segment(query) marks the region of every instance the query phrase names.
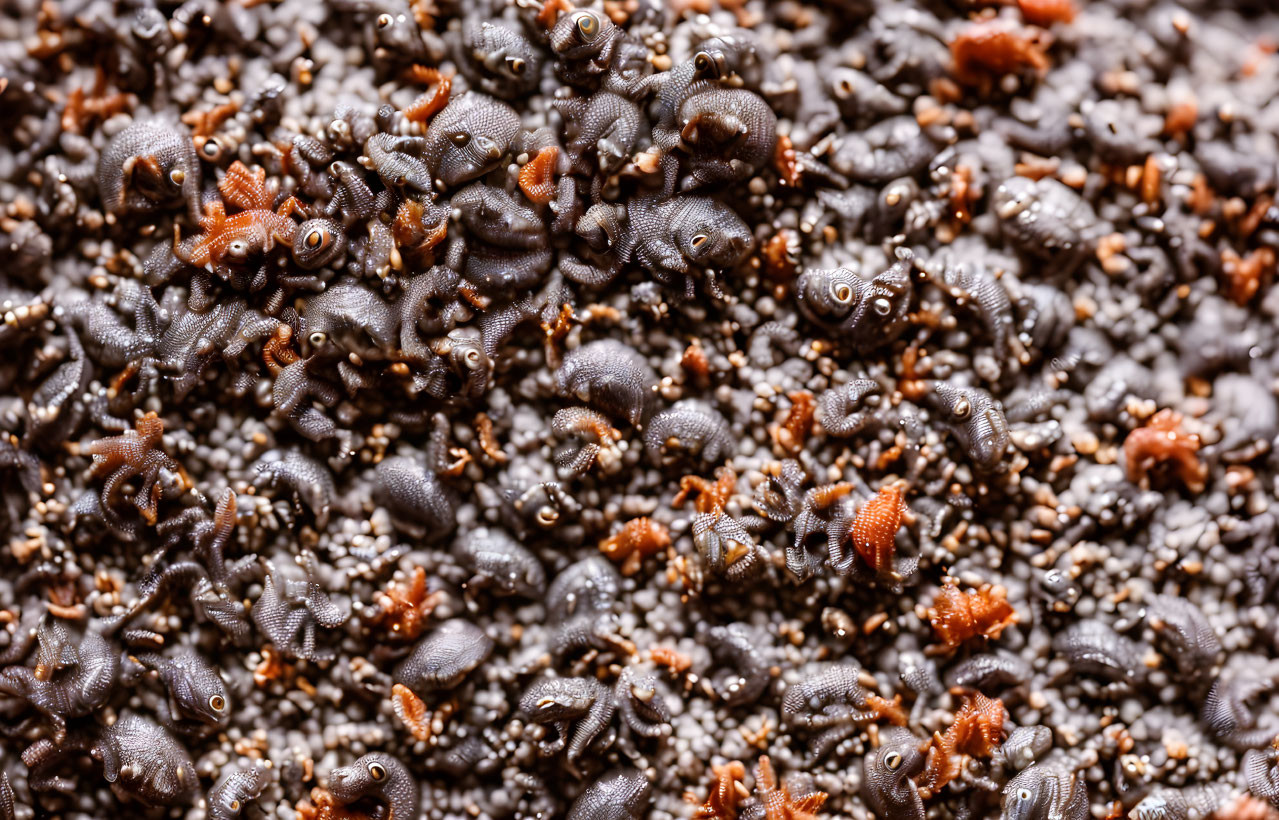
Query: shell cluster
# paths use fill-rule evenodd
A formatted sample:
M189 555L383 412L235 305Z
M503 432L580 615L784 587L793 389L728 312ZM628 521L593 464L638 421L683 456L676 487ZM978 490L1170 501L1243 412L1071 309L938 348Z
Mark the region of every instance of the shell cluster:
M1279 335L1279 204L1279 16L1269 3L1144 0L331 0L6 0L0 27L0 522L0 820L107 817L641 820L833 817L1192 820L1279 817Z

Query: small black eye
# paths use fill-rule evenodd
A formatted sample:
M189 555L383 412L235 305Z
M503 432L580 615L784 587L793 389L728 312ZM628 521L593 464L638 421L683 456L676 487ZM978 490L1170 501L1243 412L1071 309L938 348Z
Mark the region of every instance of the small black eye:
M600 31L600 20L592 13L588 12L584 12L577 17L576 23L578 30L584 39L588 41L593 41L598 35Z
M470 134L463 132L458 132L451 135L450 139L455 146L464 147L470 142L471 138Z
M872 307L875 313L881 316L886 316L891 312L892 308L891 302L885 298L881 297L873 300Z
M903 761L902 757L899 753L892 751L885 756L884 761L887 768L891 771L896 771L901 765Z
M309 335L308 340L312 346L317 347L324 345L327 340L327 334L320 331L315 331Z
M376 781L382 781L386 776L386 770L384 766L378 763L370 763L368 766L368 770L371 777Z
M207 159L212 160L216 160L221 156L222 150L222 146L216 138L210 137L205 139L201 147L201 154Z
M384 13L377 17L376 24L379 29L385 29L391 26L394 21L393 17L389 14Z
M506 62L513 74L517 76L520 76L524 74L527 68L526 62L522 59L515 57L507 57Z
M699 73L705 73L711 70L714 65L714 61L708 53L704 52L698 52L694 58L694 68Z

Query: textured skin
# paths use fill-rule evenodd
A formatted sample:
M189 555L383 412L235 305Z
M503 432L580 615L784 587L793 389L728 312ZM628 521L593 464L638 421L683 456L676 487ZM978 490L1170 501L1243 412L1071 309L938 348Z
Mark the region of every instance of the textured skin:
M257 766L250 766L246 768L232 769L219 780L210 790L206 799L208 807L208 820L233 820L242 816L248 804L255 801L266 785L266 778L261 768Z
M419 809L419 796L417 783L414 777L398 759L386 753L376 752L365 755L349 765L331 770L329 774L329 788L335 798L344 806L365 798L371 798L383 804L384 811L378 814L384 820L417 820Z
M1013 729L994 755L995 763L1007 769L1018 771L1043 759L1052 747L1052 731L1044 726L1023 726Z
M869 693L861 683L859 667L852 665L836 665L817 675L790 686L783 697L781 711L786 725L806 729L810 734L807 744L809 762L821 760L838 744L882 715L868 700Z
M228 720L231 703L226 687L219 673L200 655L188 648L166 656L146 652L133 657L143 666L156 672L168 693L168 716L162 715L161 720L169 729L183 734L204 732L224 726Z
M1226 803L1230 796L1231 788L1222 782L1189 787L1181 789L1158 787L1140 801L1129 815L1136 820L1199 820L1213 816L1216 811Z
M1270 742L1279 730L1268 710L1253 708L1252 701L1264 702L1260 696L1274 690L1279 684L1279 661L1254 656L1243 659L1250 662L1231 666L1216 679L1203 702L1202 719L1214 735L1237 750L1260 746Z
M846 268L830 270L813 269L803 272L797 283L798 304L803 315L811 321L839 334L838 338L845 340L859 350L867 350L892 342L904 331L913 291L909 260L900 260L868 280Z
M874 421L874 409L865 409L866 404L873 406L878 403L877 397L884 389L872 379L854 379L839 387L830 389L821 394L818 399L820 422L829 436L850 437L856 435Z
M1150 603L1146 611L1147 622L1156 634L1156 643L1172 660L1180 676L1189 682L1201 681L1210 676L1221 652L1220 641L1204 613L1194 604L1182 598L1168 595L1157 595Z
M1090 816L1086 784L1069 763L1059 759L1036 764L1022 771L1005 786L1001 802L1004 820L1085 820Z
M342 225L328 218L318 218L304 221L298 226L292 248L292 255L295 262L304 269L313 270L330 265L337 265L346 252L347 242L345 231Z
M771 159L776 141L776 117L771 108L754 92L744 89L724 89L711 85L691 94L680 105L677 118L679 143L688 155L689 178L682 187L687 190L707 185L735 182L747 178Z
M119 673L119 657L114 648L98 633L88 630L76 643L59 623L45 621L37 630L39 649L36 667L12 666L0 672L0 692L23 699L53 724L55 738L65 737L67 719L91 714L105 703L111 694Z
M874 185L882 184L901 177L913 176L925 168L939 150L939 145L923 131L913 116L900 116L878 122L864 132L851 134L842 140L831 160L831 167L853 181Z
M926 395L929 405L938 412L940 422L949 426L959 445L975 466L985 470L995 469L1001 462L1009 446L1009 430L1002 405L986 391L979 388L957 386L941 381L930 382L930 389Z
M426 697L434 691L453 688L460 684L464 677L482 664L492 651L494 643L482 630L464 619L452 619L441 624L416 645L411 654L394 669L393 682L407 686L420 697Z
M1018 686L1029 681L1034 672L1031 666L1021 655L1001 651L993 654L978 654L969 657L949 669L946 674L946 683L949 688L977 689L988 693L1003 687Z
M863 765L862 797L877 816L897 818L901 820L922 820L925 816L922 800L911 778L923 771L925 757L919 750L920 741L905 728L891 727L880 731L880 747L866 755Z
M714 657L727 666L713 680L715 690L728 706L737 706L753 703L759 699L772 680L768 661L760 641L760 636L746 623L738 622L733 624L715 626L705 630L704 639Z
M546 593L547 621L552 630L551 649L558 657L586 647L592 647L602 650L614 649L624 642L618 633L618 624L615 610L621 587L621 579L613 565L601 555L593 555L569 566L554 578Z
M609 415L625 419L633 425L639 425L648 414L654 400L653 388L658 380L647 362L628 347L613 340L601 340L580 347L568 353L555 375L556 389L564 396L578 399Z
M506 23L472 18L464 24L460 47L462 59L458 61L464 75L483 93L511 100L517 99L535 89L541 76L542 57L540 51L534 47L524 35Z
M511 148L520 130L520 121L514 110L507 104L477 92L469 92L452 100L432 121L418 147L431 183L441 183L446 190L456 188L483 175L496 167L501 159Z
M574 170L580 173L590 173L593 167L606 174L616 173L631 158L636 148L643 120L639 106L625 97L606 91L600 91L588 97L552 101L555 107L567 121L571 137L566 145L567 154Z
M1244 754L1241 768L1245 775L1249 791L1255 796L1268 802L1279 809L1279 764L1275 763L1275 753L1252 748Z
M354 354L365 360L379 360L385 358L394 348L398 340L398 317L388 304L369 289L353 280L344 280L307 301L302 329L302 336L310 352L322 355L341 355Z
M397 527L409 532L428 536L433 539L446 537L455 527L454 512L458 503L457 494L414 460L406 457L395 457L381 461L375 470L375 497L390 510Z
M316 557L307 551L304 555L305 581L289 580L268 561L262 594L252 606L251 615L260 632L285 657L321 661L331 658L331 651L316 646L318 628L335 629L344 623L350 615L335 604L324 590L317 576Z
M1003 230L1015 247L1038 265L1045 276L1065 276L1071 274L1092 251L1098 220L1090 205L1073 190L1057 180L1046 178L1037 181L1022 177L1014 177L1001 183L992 195L991 209L1000 217Z
M1088 619L1073 623L1053 638L1053 649L1070 663L1072 675L1089 675L1103 680L1127 683L1133 683L1141 678L1140 659L1141 653L1137 644L1121 635L1102 621Z
M101 200L107 211L114 214L149 213L180 201L186 201L191 220L199 220L201 175L194 144L184 128L153 121L138 121L123 129L113 137L99 158L97 178ZM160 172L158 178L141 160L151 159Z
M681 401L655 415L650 421L645 432L645 445L652 460L660 466L680 460L690 460L710 464L717 464L733 446L727 422L720 413L704 402L690 399Z
M648 803L651 792L651 784L641 771L633 769L615 769L602 775L583 791L568 809L567 820L635 820L641 816Z
M529 598L540 598L546 590L546 577L541 562L503 529L477 529L458 539L452 550L464 567L474 574L467 585L488 587L503 595L519 595Z
M328 467L297 450L291 450L282 453L268 451L255 466L255 476L253 484L260 494L265 490L282 490L291 496L294 509L300 513L304 507L315 518L316 526L322 528L327 525L330 512L337 491L332 473Z
M584 9L563 14L548 32L549 45L558 58L555 65L557 78L568 84L589 88L597 86L611 65L624 34L607 16L590 9Z
M611 691L597 680L590 678L546 678L535 682L520 699L520 709L536 723L552 725L556 731L555 739L548 741L544 740L539 743L540 753L546 757L566 750L565 759L569 768L575 771L579 761L591 745L609 726L616 711L616 704ZM574 723L576 728L569 732Z

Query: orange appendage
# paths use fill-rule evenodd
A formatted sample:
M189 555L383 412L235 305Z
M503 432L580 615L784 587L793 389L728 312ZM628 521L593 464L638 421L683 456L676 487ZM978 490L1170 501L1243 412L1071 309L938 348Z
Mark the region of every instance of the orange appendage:
M680 365L684 371L696 381L701 382L706 380L709 375L710 365L703 347L697 340L688 345L681 357Z
M746 774L745 766L739 761L732 761L726 764L712 766L712 771L716 779L705 801L693 811L692 817L698 820L735 820L738 814L739 803L751 794L743 784ZM698 799L691 793L687 793L683 796L687 802L696 803Z
M420 254L432 249L441 243L447 236L448 222L447 215L432 227L425 224L426 209L421 203L413 200L405 200L398 208L394 219L391 224L391 232L396 244L400 249Z
M774 281L784 284L790 283L799 275L801 248L798 233L791 228L782 228L765 242L760 250L765 272Z
M408 581L393 581L384 592L378 594L375 599L380 609L373 622L385 628L393 635L404 640L416 639L425 627L428 616L440 599L439 593L428 591L425 569L416 567Z
M789 137L785 135L779 135L776 141L774 153L774 164L780 178L780 182L785 186L796 187L800 181L800 169L797 158L797 154Z
M1022 29L1005 20L997 19L972 23L951 43L950 47L956 78L970 84L992 75L996 77L1019 72L1028 68L1043 72L1050 65L1045 53L1049 41L1046 33L1033 29Z
M412 80L428 86L428 90L403 110L406 120L417 123L425 123L447 105L451 91L451 76L442 73L439 69L414 64L408 72Z
M1056 22L1070 23L1074 19L1076 11L1072 0L1016 0L1025 22L1038 26L1046 27Z
M503 463L507 461L507 456L502 450L494 432L492 419L485 413L481 412L477 414L475 421L475 427L477 435L477 440L483 453L497 463Z
M1158 465L1166 462L1170 463L1173 471L1186 487L1195 493L1203 489L1206 469L1197 456L1200 445L1199 436L1181 431L1182 415L1168 409L1164 409L1155 414L1146 426L1130 432L1123 444L1126 470L1129 480L1138 483L1147 480L1149 471Z
M979 636L989 639L998 639L1003 629L1017 622L1015 610L1006 600L1006 591L1003 587L986 584L975 590L960 591L954 579L947 579L927 613L936 636L945 648L952 649L971 639Z
M768 756L761 756L755 772L755 792L763 807L766 820L815 820L816 814L828 797L826 793L818 791L797 798L792 795L788 786L779 784Z
M535 18L537 23L547 29L550 29L555 23L560 12L572 11L575 7L570 0L547 0Z
M683 506L690 496L693 497L695 510L699 513L716 514L722 512L734 490L737 479L736 473L726 465L716 469L714 482L708 481L698 476L689 475L682 478L680 482L680 490L672 501L672 507L677 509Z
M665 526L646 517L640 517L628 521L619 532L601 541L599 548L604 555L614 562L622 562L621 571L623 575L630 575L638 571L644 558L654 555L670 546L671 540L669 531Z
M177 473L181 472L179 465L160 448L164 427L155 412L150 412L135 422L135 429L118 436L102 438L89 444L85 451L94 458L90 471L92 476L105 479L101 499L104 508L108 509L130 479L141 479L130 500L149 525L155 525L158 503L161 493L160 472L165 469Z
M1240 306L1246 305L1259 291L1263 283L1273 278L1276 268L1276 251L1270 247L1261 247L1242 257L1231 248L1226 248L1221 255L1225 295Z
M792 403L789 412L777 432L776 438L779 445L788 452L792 454L798 453L803 447L812 430L815 405L814 395L808 391L794 391L787 395Z
M272 376L278 376L283 369L298 360L299 355L292 346L292 328L286 324L281 324L276 329L271 338L263 344L262 355L264 365Z
M295 805L295 811L299 820L369 820L368 815L358 811L354 811L340 804L330 791L316 787L311 790L309 803L305 802Z
M529 200L538 204L550 203L556 194L554 175L554 168L559 155L559 149L553 145L543 149L519 170L519 187Z
M936 794L961 772L962 756L989 757L1005 736L1004 727L1009 715L1001 701L976 693L965 699L945 734L935 732L928 746L926 766L916 781L922 797L926 799Z
M902 700L901 695L895 695L891 701L873 693L867 693L865 700L866 707L876 713L875 719L885 721L891 725L898 726L906 726L908 722L908 715L902 706Z
M393 711L415 739L426 742L432 735L431 727L432 717L424 702L411 689L401 684L397 683L393 685L391 695Z
M851 532L854 547L866 564L880 574L892 572L895 552L895 536L901 525L904 509L904 503L901 489L894 484L884 487L859 510L852 525Z
M673 673L677 674L687 671L692 666L692 657L678 651L672 647L664 646L654 646L649 651L649 655L654 664L665 667Z
M298 227L289 214L302 212L301 204L291 196L274 211L270 210L273 195L266 183L265 171L260 168L250 170L237 160L228 169L218 186L225 203L241 209L240 213L228 217L223 203L215 202L207 204L200 222L204 234L182 242L176 242L176 226L174 253L182 260L197 266L210 266L221 263L234 248L234 262L249 254L270 250L277 241L291 247Z

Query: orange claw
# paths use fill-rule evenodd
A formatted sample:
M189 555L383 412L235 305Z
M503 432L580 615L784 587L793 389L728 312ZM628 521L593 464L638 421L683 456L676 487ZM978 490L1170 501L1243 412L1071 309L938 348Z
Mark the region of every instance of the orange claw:
M538 204L547 204L554 198L556 190L553 172L560 150L554 146L545 147L519 171L519 187L529 200Z
M960 591L955 579L948 577L938 592L933 605L928 611L928 616L944 651L956 648L966 641L979 636L989 639L997 639L1004 629L1017 621L1016 612L1006 600L1006 591L1003 587L986 584L975 590Z
M439 69L415 64L409 71L410 79L433 87L419 97L404 110L404 115L410 122L425 123L448 104L451 91L451 76L443 74Z
M1182 415L1168 409L1164 409L1155 414L1146 426L1132 431L1123 442L1127 478L1135 483L1145 480L1149 471L1158 463L1171 462L1176 475L1189 490L1196 492L1203 490L1205 470L1197 455L1200 445L1199 436L1181 431Z
M944 734L935 732L929 744L926 765L917 782L921 797L926 799L936 793L959 774L963 755L987 758L1003 740L1005 722L1008 717L1005 707L999 699L988 698L980 693L975 693L966 699L955 715L953 723Z

